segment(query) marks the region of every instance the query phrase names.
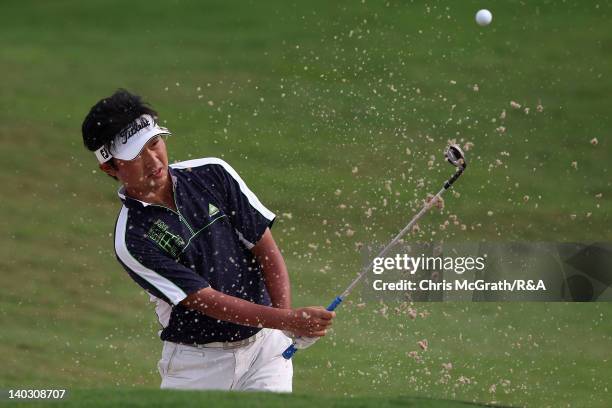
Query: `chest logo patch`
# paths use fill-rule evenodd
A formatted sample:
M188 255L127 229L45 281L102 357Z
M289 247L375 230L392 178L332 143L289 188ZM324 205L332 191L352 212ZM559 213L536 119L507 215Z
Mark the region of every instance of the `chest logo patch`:
M219 209L214 205L211 203L209 203L208 211L209 215L209 216L213 216L219 213Z
M161 248L175 258L181 253L186 244L182 237L171 232L168 225L159 219L153 223L146 236L157 244Z

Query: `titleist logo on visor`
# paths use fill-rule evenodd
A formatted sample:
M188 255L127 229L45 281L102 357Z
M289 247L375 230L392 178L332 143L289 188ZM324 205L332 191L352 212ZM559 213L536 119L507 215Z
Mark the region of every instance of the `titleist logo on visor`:
M149 119L143 116L137 119L125 128L120 131L117 135L116 140L121 142L122 144L126 144L129 138L133 136L139 131L144 128L148 127L150 124Z

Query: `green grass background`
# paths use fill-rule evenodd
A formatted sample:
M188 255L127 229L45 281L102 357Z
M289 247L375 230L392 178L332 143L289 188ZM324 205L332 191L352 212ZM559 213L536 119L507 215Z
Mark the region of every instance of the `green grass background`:
M452 171L442 160L440 152L449 139L471 144L469 170L446 200L446 210L427 216L414 240L493 241L610 241L612 196L609 155L611 151L612 53L611 6L609 2L341 1L247 1L5 1L1 4L0 47L0 139L2 148L0 242L0 388L50 386L78 389L97 388L101 403L117 390L135 389L124 401L150 394L152 402L161 396L140 390L159 386L155 365L160 353L156 319L146 297L115 261L110 233L119 207L114 181L97 171L94 157L81 146L80 123L92 104L122 86L139 93L155 107L174 135L168 144L172 161L209 156L222 157L232 164L268 207L280 215L273 231L291 270L295 305L325 304L346 285L361 264L360 243L386 242ZM295 391L312 404L343 404L347 397L362 398L364 406L380 405L399 396L452 399L524 406L607 406L611 397L609 388L612 308L609 304L416 304L427 316L413 320L391 308L385 317L373 302L360 309L349 303L338 312L338 319L329 337L295 359ZM481 6L493 10L493 25L478 28L472 17ZM422 338L430 342L419 363L407 355ZM456 214L466 229L438 227L451 214ZM454 364L445 378L442 363ZM510 100L521 104L521 110L511 109Z

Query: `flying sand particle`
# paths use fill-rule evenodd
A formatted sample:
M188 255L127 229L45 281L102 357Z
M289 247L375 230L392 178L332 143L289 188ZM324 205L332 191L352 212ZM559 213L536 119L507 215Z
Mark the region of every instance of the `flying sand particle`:
M466 142L463 147L464 151L469 151L473 146L474 148L474 143L470 142Z
M441 197L437 197L435 202L432 205L439 209L443 209L444 207L444 201ZM428 193L426 198L424 204L430 203L436 196L430 193Z

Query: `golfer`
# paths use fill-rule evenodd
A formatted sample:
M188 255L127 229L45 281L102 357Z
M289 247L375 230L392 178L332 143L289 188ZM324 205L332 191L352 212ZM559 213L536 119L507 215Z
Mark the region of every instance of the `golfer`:
M158 364L162 388L240 390L292 392L292 363L281 356L282 351L294 340L299 348L311 346L330 327L334 314L321 307L291 308L290 284L286 265L270 230L276 216L264 206L230 165L218 158L203 158L169 165L165 141L171 131L159 125L157 113L138 96L120 89L111 96L103 99L91 108L82 125L84 145L96 155L100 169L123 184L118 193L122 205L115 225L114 244L117 259L133 280L150 294L161 326L160 337L163 342L162 356Z

